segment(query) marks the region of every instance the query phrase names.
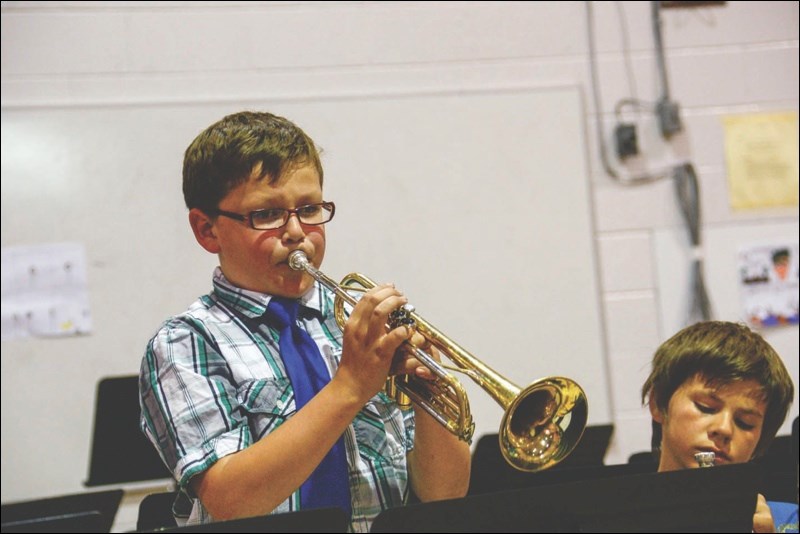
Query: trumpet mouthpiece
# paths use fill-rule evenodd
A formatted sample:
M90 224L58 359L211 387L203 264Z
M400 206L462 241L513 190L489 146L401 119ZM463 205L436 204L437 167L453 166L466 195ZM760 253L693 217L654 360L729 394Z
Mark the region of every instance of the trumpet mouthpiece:
M713 467L715 462L715 452L699 452L694 455L694 457L697 462L699 467Z
M288 263L291 269L296 270L303 270L308 263L308 259L305 253L301 250L296 250L289 254Z

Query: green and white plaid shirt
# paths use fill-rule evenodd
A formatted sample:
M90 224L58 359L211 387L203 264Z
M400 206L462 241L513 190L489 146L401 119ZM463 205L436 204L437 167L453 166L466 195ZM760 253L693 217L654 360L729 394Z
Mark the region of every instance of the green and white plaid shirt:
M212 292L200 298L185 312L166 321L149 343L142 364L140 376L141 427L173 473L182 491L193 497L188 485L191 478L207 469L223 456L241 451L274 430L295 413L295 397L279 353L278 331L265 325L261 320L271 296L233 287L218 268L214 272ZM358 532L367 532L375 516L384 509L405 504L408 494L407 453L414 447L414 410L402 410L381 391L365 405L344 434L349 468L349 480L353 511L351 530ZM342 349L342 334L333 317L333 294L326 288L316 283L301 299L299 320L317 344L332 375L338 366ZM181 523L192 524L214 521L197 498L193 498L193 507L188 518L177 518ZM299 489L273 511L277 513L298 510L300 506Z

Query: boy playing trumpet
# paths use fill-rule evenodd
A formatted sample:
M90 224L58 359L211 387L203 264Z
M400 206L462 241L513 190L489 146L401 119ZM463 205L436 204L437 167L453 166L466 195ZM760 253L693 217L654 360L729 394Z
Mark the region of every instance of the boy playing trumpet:
M746 462L764 453L782 424L792 401L794 392L792 381L780 357L762 337L744 325L729 322L705 321L685 328L661 345L653 357L651 373L642 387L642 402L648 404L652 417L652 447L659 458L659 472L699 467L695 455L699 453L714 453L716 464ZM797 506L786 503L769 503L759 494L752 526L755 532L774 532L776 525L783 533L797 528Z
M387 316L408 301L391 283L369 290L354 308L342 333L334 318L333 294L306 274L291 269L286 261L291 251L302 250L316 268L325 254L325 225L334 215L334 204L323 199L323 169L314 142L293 122L268 113L241 112L226 117L202 131L186 150L183 169L183 192L196 242L219 259L211 292L197 300L187 311L166 321L148 344L139 376L143 429L177 479L181 494L192 500L191 512L180 522L197 523L334 505L346 511L352 531L368 531L372 520L383 509L404 504L411 489L421 501L460 497L467 492L470 465L469 448L422 410L402 410L380 391L389 373L415 373L423 377L431 373L412 358L397 360L394 352L412 334L405 325L387 331Z

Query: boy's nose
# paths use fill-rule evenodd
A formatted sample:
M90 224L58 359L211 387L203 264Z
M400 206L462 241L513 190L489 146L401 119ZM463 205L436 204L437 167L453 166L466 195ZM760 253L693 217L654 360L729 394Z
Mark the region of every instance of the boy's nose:
M733 422L731 414L721 410L713 420L710 430L712 437L719 439L721 439L726 442L730 440L733 432Z
M305 235L302 225L296 213L290 213L287 221L284 227L284 235L289 239L294 240L298 239L302 239Z

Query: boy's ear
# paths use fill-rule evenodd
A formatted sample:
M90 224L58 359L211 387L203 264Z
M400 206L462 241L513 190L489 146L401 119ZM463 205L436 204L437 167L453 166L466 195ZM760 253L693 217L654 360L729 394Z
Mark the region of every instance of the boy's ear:
M219 253L220 249L215 226L213 220L204 212L197 208L192 208L189 213L189 222L198 243L207 251L214 254Z
M658 406L655 397L655 392L651 390L648 400L648 406L653 420L658 423L662 425L664 417L662 412Z

